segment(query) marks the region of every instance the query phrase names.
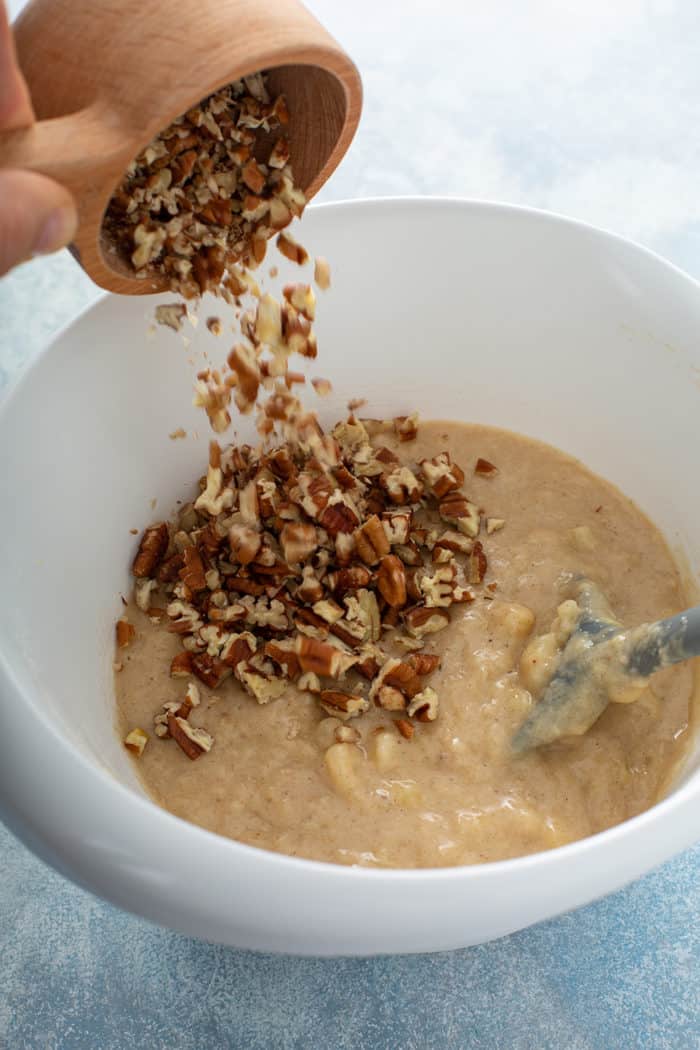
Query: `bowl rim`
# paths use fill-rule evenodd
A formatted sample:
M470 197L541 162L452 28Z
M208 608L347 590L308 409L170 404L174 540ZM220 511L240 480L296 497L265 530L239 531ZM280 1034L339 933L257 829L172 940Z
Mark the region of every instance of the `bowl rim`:
M130 838L136 843L132 827L155 822L166 832L178 836L180 848L184 849L187 835L193 850L217 851L219 862L234 866L237 858L296 874L307 872L329 879L348 879L392 886L425 882L472 883L508 876L518 871L575 863L585 856L645 835L650 827L673 814L695 807L700 796L700 783L684 783L640 814L603 831L552 849L502 860L446 867L376 868L347 865L292 856L224 837L180 818L125 785L96 761L91 760L47 718L33 691L25 689L18 680L6 648L0 638L0 683L23 701L23 716L33 721L49 739L56 766L68 769L83 782L84 788L96 783L125 813L117 834L126 849ZM642 255L700 294L700 281L649 248L597 226L549 211L520 205L462 197L411 195L346 199L309 205L313 211L339 213L361 209L431 208L519 215L534 221L563 226L598 237L601 242L613 242ZM24 365L0 396L0 431L10 404L39 367L46 354L88 315L116 296L106 291L76 314L52 336L45 346ZM19 826L10 817L8 825L21 835L29 814L24 812ZM125 818L131 811L134 821Z

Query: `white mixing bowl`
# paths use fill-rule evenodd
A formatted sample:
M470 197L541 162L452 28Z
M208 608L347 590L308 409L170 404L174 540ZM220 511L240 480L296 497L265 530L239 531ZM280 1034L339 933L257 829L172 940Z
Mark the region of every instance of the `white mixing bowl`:
M113 729L112 646L120 592L127 593L134 538L129 532L170 511L204 468L207 452L205 419L191 407L192 353L206 349L221 360L229 344L198 325L189 348L168 328L147 334L155 300L106 297L69 327L20 381L0 409L0 481L3 539L0 555L0 797L6 823L40 856L84 887L135 913L192 935L243 947L311 954L358 954L448 950L494 938L577 906L616 889L692 843L700 834L700 753L696 749L667 799L634 820L580 842L526 858L463 868L409 871L361 870L295 859L235 843L183 822L149 802ZM700 435L700 286L658 257L611 235L549 215L497 205L441 200L360 201L310 209L303 221L303 243L332 262L333 288L320 298L318 374L332 378L337 397L323 408L330 419L351 396L369 396L371 416L391 415L417 408L424 415L499 424L554 443L615 483L650 514L692 571L700 564L700 487L697 483L697 452ZM167 435L178 427L199 431L199 440L171 441ZM203 304L202 318L223 308L213 301Z

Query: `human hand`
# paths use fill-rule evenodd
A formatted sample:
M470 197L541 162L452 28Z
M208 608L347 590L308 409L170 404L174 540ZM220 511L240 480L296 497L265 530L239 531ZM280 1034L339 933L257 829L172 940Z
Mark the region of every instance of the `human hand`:
M6 274L11 268L36 254L50 253L66 245L74 237L77 226L77 213L73 198L67 190L52 180L38 173L0 168L0 276ZM4 1L0 0L0 132L31 126L35 119L27 86L17 64L15 50Z

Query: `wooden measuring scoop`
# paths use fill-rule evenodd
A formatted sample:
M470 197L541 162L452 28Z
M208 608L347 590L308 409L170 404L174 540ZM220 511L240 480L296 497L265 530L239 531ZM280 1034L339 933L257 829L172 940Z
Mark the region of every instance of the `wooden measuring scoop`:
M170 122L216 90L255 71L268 70L271 92L286 94L291 117L287 132L296 182L310 198L319 190L345 154L360 118L362 91L359 73L348 56L298 0L183 0L170 4L130 0L33 0L13 25L19 61L29 87L38 122L29 128L0 134L0 166L38 171L57 180L73 193L79 210L79 229L71 251L92 279L103 288L123 294L148 294L166 290L168 284L160 277L139 278L113 249L102 228L104 213L130 162Z

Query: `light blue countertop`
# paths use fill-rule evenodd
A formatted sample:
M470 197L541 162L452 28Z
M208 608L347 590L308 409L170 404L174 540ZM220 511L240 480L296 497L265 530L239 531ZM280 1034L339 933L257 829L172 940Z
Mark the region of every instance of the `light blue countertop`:
M423 1050L427 1048L540 1050L693 1050L700 1045L700 845L607 900L492 944L449 954L364 960L305 960L258 955L199 943L128 916L64 881L0 828L0 1049L5 1050L257 1050L316 1047L334 1050ZM486 6L454 0L314 1L309 4L358 61L365 82L365 111L357 142L319 199L402 193L437 193L506 200L564 212L638 239L700 276L700 6L693 0L589 0L583 5L554 0L497 0ZM27 265L0 282L0 391L57 329L99 294L66 253Z

